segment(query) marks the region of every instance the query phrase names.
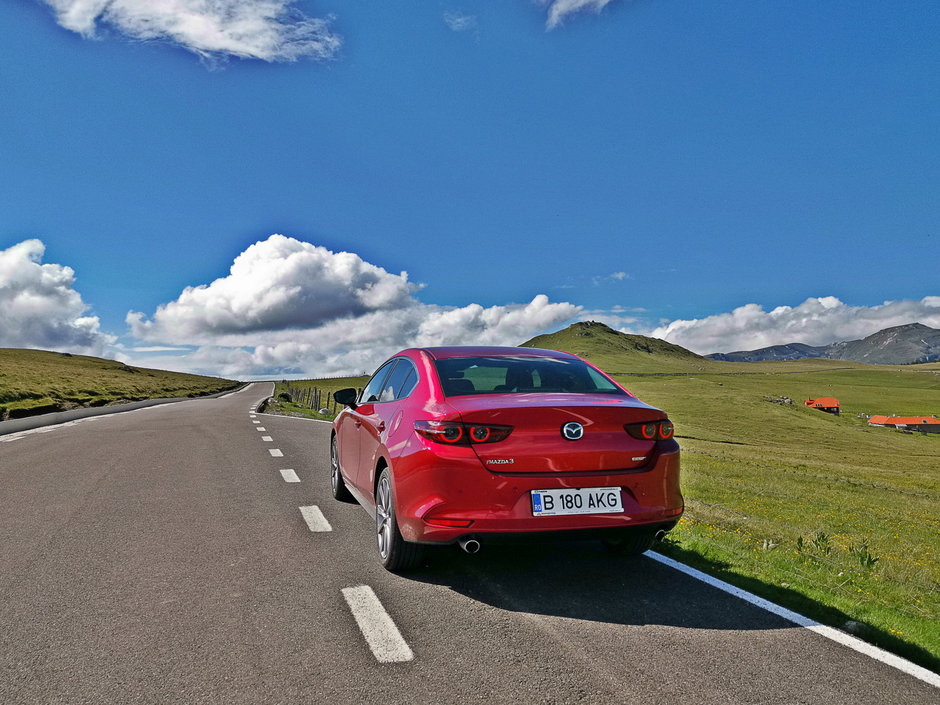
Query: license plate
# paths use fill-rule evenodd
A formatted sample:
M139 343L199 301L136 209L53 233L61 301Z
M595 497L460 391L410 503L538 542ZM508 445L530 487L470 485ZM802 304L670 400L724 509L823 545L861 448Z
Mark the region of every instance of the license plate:
M618 513L623 511L620 486L600 488L538 490L531 491L532 508L533 516L549 516L610 513Z

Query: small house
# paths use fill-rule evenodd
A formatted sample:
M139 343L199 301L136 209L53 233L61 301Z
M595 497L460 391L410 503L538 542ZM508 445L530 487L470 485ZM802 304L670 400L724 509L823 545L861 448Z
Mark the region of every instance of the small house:
M922 433L940 433L940 420L933 416L923 416L905 417L895 416L873 415L868 422L870 426L876 426L893 428L897 430L901 430L916 431Z
M805 405L822 411L836 415L840 415L840 404L837 399L830 397L821 397L823 398L809 399L805 399Z

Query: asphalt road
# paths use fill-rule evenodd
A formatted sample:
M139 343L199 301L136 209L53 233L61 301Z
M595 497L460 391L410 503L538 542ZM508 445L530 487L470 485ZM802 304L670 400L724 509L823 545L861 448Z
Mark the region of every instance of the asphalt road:
M406 577L387 574L374 558L372 521L358 505L334 502L329 493L329 424L249 413L270 392L271 384L259 384L218 399L191 400L0 437L0 703L508 703L938 703L938 689L646 558L614 560L592 543L530 548L486 547L476 556L437 551L423 569Z

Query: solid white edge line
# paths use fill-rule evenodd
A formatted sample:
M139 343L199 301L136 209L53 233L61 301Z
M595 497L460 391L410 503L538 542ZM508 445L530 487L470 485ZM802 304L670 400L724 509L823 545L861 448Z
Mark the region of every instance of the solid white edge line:
M378 599L370 586L357 586L359 587L343 588L341 592L373 654L378 661L383 663L404 662L413 660L414 654L401 635L397 627Z
M332 527L327 520L317 505L299 507L301 513L307 525L311 532L328 532L332 531Z
M689 566L657 553L650 551L644 554L651 559L761 608L798 625L903 672L935 687L940 688L940 675L851 635L813 620Z
M293 469L280 469L280 473L285 482L292 483L299 483L300 479L296 473Z

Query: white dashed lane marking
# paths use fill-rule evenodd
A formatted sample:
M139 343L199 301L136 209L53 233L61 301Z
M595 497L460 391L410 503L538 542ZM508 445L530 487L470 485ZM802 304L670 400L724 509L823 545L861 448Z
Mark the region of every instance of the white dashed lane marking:
M280 472L285 482L294 483L299 483L300 479L296 473L293 469L281 469Z
M406 662L413 660L414 654L395 624L378 599L371 587L367 585L342 589L342 594L375 658L382 663ZM310 531L319 533L332 531L332 527L317 505L299 507L302 516ZM301 481L294 469L287 468L279 470L284 482L297 483ZM283 452L279 449L269 449L269 455L278 458L283 457ZM253 420L258 431L265 432L265 428L260 426L261 421ZM270 436L262 436L262 441L270 442L274 439ZM251 419L256 419L253 408L249 414Z
M317 505L303 506L299 508L301 513L311 532L328 532L332 531L332 527L327 520Z
M378 661L384 663L412 661L414 654L401 635L397 627L380 602L372 589L368 585L342 589L342 593L355 619L373 654Z
M266 431L266 428L260 426L255 429L258 431L262 431L260 432Z

